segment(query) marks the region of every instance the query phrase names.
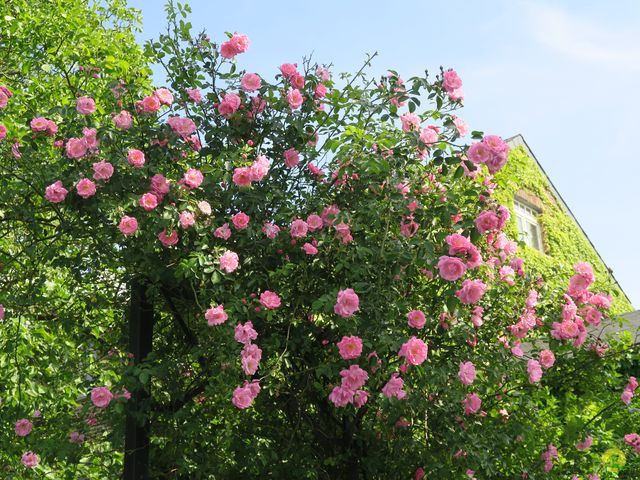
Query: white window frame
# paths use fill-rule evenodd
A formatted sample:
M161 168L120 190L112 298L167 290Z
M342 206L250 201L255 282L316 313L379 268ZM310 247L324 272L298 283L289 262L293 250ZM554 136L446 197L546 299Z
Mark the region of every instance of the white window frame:
M515 198L514 200L514 208L519 235L519 239L528 246L543 253L542 229L538 219L541 212L536 208ZM533 229L535 232L535 238L532 238L530 233Z

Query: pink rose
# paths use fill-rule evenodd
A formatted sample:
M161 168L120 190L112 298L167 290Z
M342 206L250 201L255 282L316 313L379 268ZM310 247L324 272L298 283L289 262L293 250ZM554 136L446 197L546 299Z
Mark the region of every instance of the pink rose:
M291 224L290 229L290 233L292 238L297 238L306 237L308 230L308 226L305 221L300 219L295 219Z
M462 402L464 407L464 415L468 415L477 413L480 409L482 401L477 394L473 393L474 394L468 394Z
M227 273L230 273L236 270L239 264L239 259L238 255L234 252L227 250L219 257L220 268Z
M467 123L462 119L454 115L452 116L454 125L456 128L460 137L462 137L466 136L469 132L469 127Z
M166 194L170 191L170 185L167 179L163 175L159 174L155 174L151 179L150 185L151 187L151 191L156 195L160 197Z
M180 225L183 229L187 229L192 226L195 222L195 217L193 213L188 211L184 211L179 214L179 221Z
M539 382L541 380L543 372L540 364L537 360L529 359L527 365L527 370L529 378L529 382L532 384Z
M158 111L161 107L161 103L157 96L153 95L149 95L143 99L141 103L142 111L146 113L153 113Z
M299 153L296 149L292 148L291 148L289 149L288 149L284 152L285 164L287 167L292 168L299 164L300 160Z
M92 389L91 395L91 399L94 405L99 408L106 408L110 403L113 398L113 395L107 387L97 387Z
M462 82L458 74L452 69L448 69L443 74L443 87L446 92L452 92L458 89L462 86Z
M297 74L297 64L295 64L283 63L279 68L283 76L288 79Z
M354 394L353 400L353 404L356 408L360 408L366 404L368 400L369 394L367 391L361 390L356 390Z
M127 155L127 159L129 164L136 168L142 168L145 163L145 156L143 152L137 149L130 149Z
M191 119L183 117L175 116L171 116L167 121L167 123L172 129L175 133L183 138L185 138L192 134L196 131L196 125Z
M312 244L307 242L301 247L306 254L309 255L315 255L318 253L318 249Z
M418 310L411 310L407 315L408 324L413 328L422 329L426 323L426 319L425 315L422 311Z
M486 290L486 285L480 280L470 280L468 279L463 282L461 289L456 292L456 296L459 298L462 303L467 304L473 304L479 301L484 294Z
M232 216L232 222L234 226L237 230L243 230L247 228L250 220L250 217L243 212L240 212Z
M200 90L196 88L197 89L186 88L185 90L190 100L194 102L195 103L200 103L202 100L202 95Z
M261 78L257 74L253 73L247 73L242 77L241 81L241 85L242 89L248 92L252 92L259 89L261 86Z
M154 91L154 95L157 97L161 104L167 105L171 105L173 103L174 99L173 94L166 88L159 88Z
M427 359L428 353L428 346L422 340L414 336L402 345L397 356L404 357L409 364L414 365L420 365Z
M337 295L337 302L334 306L334 311L336 314L345 318L352 316L355 312L359 310L359 298L353 289L349 288L344 290L340 290Z
M453 281L457 280L463 276L466 270L465 264L458 257L441 256L438 262L437 266L439 270L439 275L444 279L448 281Z
M335 387L329 395L328 399L337 407L344 407L350 403L352 403L355 392L351 389L350 389L341 385Z
M279 296L275 293L271 291L267 290L261 293L259 301L265 308L270 309L277 309L281 304L281 300Z
M257 396L260 390L259 383L254 381L250 384L246 381L244 386L236 388L233 393L232 400L233 405L240 409L245 409L250 407Z
M78 195L86 199L96 194L96 184L92 181L86 178L82 178L76 185L76 188Z
M33 468L37 466L39 462L39 458L37 454L36 454L31 451L27 451L29 452L24 453L21 458L21 462L25 467L29 468Z
M592 444L593 440L593 436L587 436L583 441L579 442L575 445L576 449L583 451L589 449Z
M133 124L133 120L130 113L126 110L122 110L121 112L113 117L113 121L115 126L119 129L126 130L130 128Z
M19 419L15 424L15 432L17 436L21 437L25 437L31 433L33 426L32 422L27 419Z
M207 216L211 215L212 211L211 206L207 201L202 200L197 203L198 208L202 214Z
M7 106L8 102L8 97L5 93L4 91L0 90L0 109L4 109Z
M139 200L140 207L141 205L145 211L150 211L157 207L158 203L158 197L153 193L144 193Z
M245 35L236 33L229 40L221 44L220 49L221 55L223 58L230 59L241 53L244 53L248 48L250 44L250 39Z
M75 159L82 158L87 153L88 147L86 140L83 138L70 138L67 142L65 147L67 156L70 158Z
M227 240L229 239L232 233L228 223L226 223L222 225L222 226L215 229L214 234L215 237L220 239Z
M45 198L50 202L55 203L59 203L65 200L68 191L64 187L62 182L59 180L46 187L45 192Z
M238 167L234 169L232 180L234 184L240 187L247 187L251 185L252 181L252 173L250 167Z
M322 229L323 225L323 221L321 217L315 214L310 214L307 218L306 222L308 227L308 230L312 232L318 230Z
M363 346L361 338L356 336L343 336L340 342L337 343L340 355L344 360L349 360L358 358L361 355Z
M326 97L327 92L327 88L324 84L320 83L319 83L314 90L314 93L317 98L322 98Z
M138 227L138 223L136 218L127 216L123 216L120 222L118 227L122 234L126 236L133 235L137 231Z
M466 385L470 385L475 381L476 377L476 372L474 364L471 362L464 362L460 363L458 376L462 384Z
M547 349L545 350L540 351L539 356L539 361L541 366L545 369L551 368L554 365L555 361L555 357L554 353L550 350Z
M185 173L183 178L185 183L192 188L198 188L202 184L204 177L201 171L193 168L189 168Z
M0 125L0 141L6 139L8 130L7 129L5 125L1 124Z
M94 172L93 177L96 180L109 180L113 174L114 168L112 164L103 160L104 161L97 162L92 164Z
M287 101L291 109L292 110L296 110L300 108L303 103L304 99L303 95L301 93L298 89L291 89L287 94Z
M343 387L348 388L354 391L359 389L364 386L369 377L367 372L357 365L351 365L348 369L344 369L339 373L342 378L341 383Z
M266 156L260 154L256 159L250 167L249 169L252 180L257 182L260 181L269 173L270 163Z
M267 222L262 226L262 231L267 237L268 238L272 240L275 239L280 230L280 227L272 223L268 222Z
M93 113L96 109L96 105L94 100L91 97L83 96L76 99L76 110L81 114L85 115Z
M227 313L224 310L224 305L218 305L218 306L210 308L205 312L205 318L209 326L215 326L220 325L227 321L228 317Z
M244 344L250 343L257 338L258 334L255 330L251 321L248 321L244 324L238 323L234 330L234 337L237 342Z
M177 230L172 230L168 236L165 228L163 231L158 234L158 238L162 245L166 248L173 246L177 244L179 240L179 236L178 235Z
M420 141L426 145L430 145L438 142L439 138L438 133L435 129L428 127L421 130L419 137ZM419 128L419 124L418 126L417 128Z
M77 431L76 431L69 433L69 439L70 443L81 444L85 441L85 435Z
M224 95L222 102L218 105L218 109L219 113L225 116L228 116L236 112L240 106L241 102L240 98L237 94L233 93L228 93Z
M491 211L482 211L475 220L475 224L478 231L481 234L498 229L499 221L498 217L495 212Z
M258 346L254 344L249 343L244 346L241 352L241 363L243 370L246 375L253 375L257 372L262 355L262 350Z
M421 120L419 116L413 113L406 113L408 114L401 115L400 119L402 124L402 128L404 132L419 131L420 127ZM437 134L436 137L437 139Z
M394 397L400 400L406 397L406 393L403 389L404 385L404 381L403 380L398 373L393 373L388 381L382 389L382 393L388 398L392 398Z

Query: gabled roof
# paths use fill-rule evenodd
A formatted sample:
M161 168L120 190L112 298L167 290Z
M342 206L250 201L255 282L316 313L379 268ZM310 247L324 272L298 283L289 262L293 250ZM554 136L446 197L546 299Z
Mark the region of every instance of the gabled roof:
M505 140L511 148L522 147L530 158L534 160L541 171L547 180L551 188L551 192L565 213L573 220L590 244L596 254L611 276L616 285L627 301L631 304L630 300L615 277L612 269L608 267L608 266L585 231L580 224L564 200L539 161L533 153L524 138L520 133Z

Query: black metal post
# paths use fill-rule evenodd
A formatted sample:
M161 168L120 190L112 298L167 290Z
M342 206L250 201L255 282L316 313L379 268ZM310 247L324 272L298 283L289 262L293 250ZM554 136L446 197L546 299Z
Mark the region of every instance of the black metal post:
M149 447L150 425L148 418L144 423L140 423L140 416L145 413L143 408L150 396L148 388L141 387L133 392L126 419L124 470L123 480L149 480ZM129 350L134 356L134 364L143 362L152 349L153 321L153 307L146 296L146 285L134 279L131 283L131 299L129 315Z

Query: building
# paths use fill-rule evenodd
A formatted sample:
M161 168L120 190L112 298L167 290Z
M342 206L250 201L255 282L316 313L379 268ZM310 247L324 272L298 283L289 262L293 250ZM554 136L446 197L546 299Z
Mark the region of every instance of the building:
M587 261L593 266L597 282L592 290L608 292L614 296L611 312L618 315L627 314L634 310L628 297L584 231L534 155L522 135L517 135L506 140L511 148L507 164L495 177L497 184L494 196L498 202L508 207L513 214L505 232L512 238L519 238L524 245L519 251L519 255L525 259L525 264L534 265L550 285L564 290L573 271L573 265L580 261ZM636 312L635 317L635 330L640 322L640 313Z

